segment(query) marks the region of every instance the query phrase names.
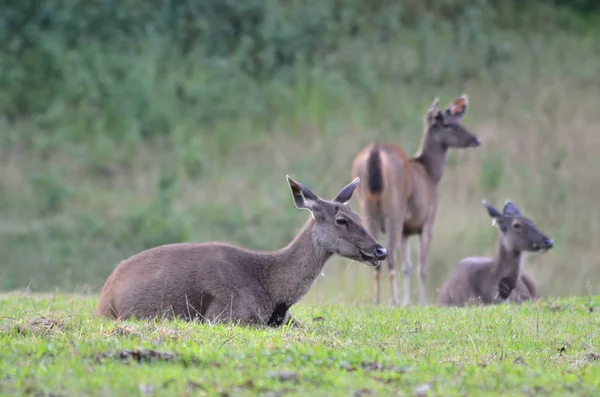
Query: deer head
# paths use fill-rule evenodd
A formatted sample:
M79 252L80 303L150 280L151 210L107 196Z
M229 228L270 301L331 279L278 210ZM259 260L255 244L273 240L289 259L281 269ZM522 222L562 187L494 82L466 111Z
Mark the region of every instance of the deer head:
M443 111L440 111L438 107L439 102L439 98L436 97L427 112L425 118L426 129L429 137L445 148L461 148L476 147L480 145L479 139L462 125L462 119L466 113L468 102L468 98L465 93L451 104Z
M494 223L499 229L502 234L503 244L508 248L515 252L524 251L538 251L551 249L553 246L553 241L539 230L533 222L522 215L518 207L510 201L506 201L502 213L498 211L491 205L484 201L483 203Z
M348 204L360 180L358 177L342 189L333 200L329 201L320 198L305 186L286 176L297 208L310 211L315 222L314 235L318 243L329 252L338 254L344 257L372 265L377 267L387 256L387 252L364 227L358 214L351 210Z

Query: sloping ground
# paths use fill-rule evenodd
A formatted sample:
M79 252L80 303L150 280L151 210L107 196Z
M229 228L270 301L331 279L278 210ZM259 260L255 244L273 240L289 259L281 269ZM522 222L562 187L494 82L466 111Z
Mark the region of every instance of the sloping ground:
M528 395L593 396L600 387L600 297L547 300L528 305L459 309L447 309L438 307L398 309L345 305L303 305L293 308L294 313L303 323L302 329L289 328L258 330L237 327L213 326L176 322L149 323L129 321L120 323L92 318L97 297L84 296L11 294L2 296L0 303L0 391L2 395L91 396L177 395L240 396L253 395L276 396L324 396L413 395L426 396L483 395Z

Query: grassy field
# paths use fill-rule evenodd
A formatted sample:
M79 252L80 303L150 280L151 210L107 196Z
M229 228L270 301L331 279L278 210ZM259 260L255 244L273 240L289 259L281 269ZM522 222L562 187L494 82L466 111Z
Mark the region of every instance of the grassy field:
M91 316L98 297L77 295L6 294L0 298L0 395L70 396L166 396L170 395L245 396L357 396L380 395L451 396L488 395L594 396L600 387L600 297L543 300L532 304L450 309L436 307L391 309L359 305L299 305L291 310L302 323L302 328L254 329L231 326L211 326L180 322L115 322L96 319Z

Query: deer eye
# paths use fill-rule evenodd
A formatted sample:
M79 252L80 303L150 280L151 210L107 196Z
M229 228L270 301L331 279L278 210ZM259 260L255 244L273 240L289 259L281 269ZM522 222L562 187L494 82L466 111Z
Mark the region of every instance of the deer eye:
M522 228L522 224L517 222L515 223L513 223L513 228L516 230L520 230Z
M348 225L348 221L345 219L341 218L337 218L335 221L337 225L343 226L347 226Z

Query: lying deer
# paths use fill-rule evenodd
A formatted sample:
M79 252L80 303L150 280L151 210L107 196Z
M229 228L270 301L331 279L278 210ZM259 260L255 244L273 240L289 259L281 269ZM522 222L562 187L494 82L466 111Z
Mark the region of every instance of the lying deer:
M334 254L375 266L387 257L386 251L363 226L359 216L347 205L359 183L359 177L344 187L332 201L323 200L301 184L287 178L297 208L309 210L312 216L292 242L279 250L267 252L254 251L226 243L219 242L168 244L144 251L120 263L107 280L102 290L96 315L121 319L128 318L180 317L189 320L197 319L211 323L238 322L243 325L277 326L294 321L287 310L305 295L320 273L327 260Z
M439 292L438 301L441 305L450 306L462 306L468 304L489 304L503 302L510 296L521 277L520 269L522 253L526 251L532 252L552 249L553 241L541 232L532 221L522 215L519 209L513 202L507 201L504 206L502 214L484 201L489 215L499 230L496 253L494 258L479 257L468 257L461 260L456 268Z
M410 236L418 234L420 241L419 259L420 271L420 303L424 306L427 302L426 283L427 259L437 207L438 195L437 189L445 169L448 148L466 148L480 146L480 141L462 125L461 121L467 111L468 98L464 95L457 99L442 112L438 107L439 99L436 98L424 117L424 132L420 152L413 158L408 158L405 152L400 146L389 143L375 143L368 146L357 155L353 163L352 174L368 182L360 187L357 192L361 215L370 233L377 239L380 233L388 232L387 258L392 295L393 305L397 306L399 301L397 289L395 251L398 243L404 258L404 288L403 303L408 306L410 299L410 285L412 270L408 241ZM375 305L380 303L380 266L375 268L374 290Z

